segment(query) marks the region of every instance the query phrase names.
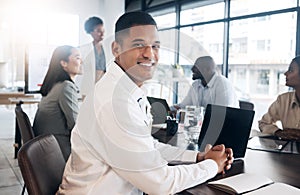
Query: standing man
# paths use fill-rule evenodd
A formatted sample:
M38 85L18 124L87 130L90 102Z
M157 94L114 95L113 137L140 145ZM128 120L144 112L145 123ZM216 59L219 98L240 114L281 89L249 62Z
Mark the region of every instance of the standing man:
M84 26L86 33L90 34L93 39L92 42L82 46L80 48L83 58L83 74L80 86L80 92L84 98L91 90L96 82L103 76L106 71L106 62L105 53L103 48L102 42L104 38L104 33L105 31L103 21L101 18L95 16L90 18L85 22Z
M187 95L182 102L178 104L173 106L177 109L184 108L188 105L201 106L206 108L207 104L212 104L225 106L232 107L239 107L239 103L237 98L235 92L234 88L230 82L227 78L223 76L218 74L216 64L211 56L204 56L198 58L195 62L192 68L193 75L192 79L195 80L192 85Z
M140 194L144 192L148 194L173 194L201 183L230 168L233 160L232 150L221 145L216 146L205 153L182 150L172 146L160 143L151 137L151 121L150 106L143 88L143 82L152 78L158 62L160 43L156 23L150 15L144 12L130 12L122 15L115 24L115 40L112 44L112 51L115 57L115 62L111 64L106 74L96 85L93 94L87 96L82 105L76 125L72 132L72 153L66 164L62 183L57 194ZM190 165L168 166L168 162L174 160L195 163Z

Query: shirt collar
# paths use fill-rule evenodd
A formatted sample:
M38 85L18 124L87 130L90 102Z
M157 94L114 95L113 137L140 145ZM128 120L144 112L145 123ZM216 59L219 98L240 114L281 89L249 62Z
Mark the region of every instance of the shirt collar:
M137 100L146 96L146 89L142 86L143 87L138 87L123 70L119 65L114 62L109 66L109 70L111 74L115 77L115 79L119 80L119 83L130 93L133 98Z
M214 74L210 81L208 82L206 87L204 87L201 81L201 79L198 79L197 81L199 85L200 86L205 88L209 88L213 86L216 81L217 75L217 73L214 73Z
M291 106L290 104L291 108L295 108L293 107L297 106L299 107L300 106L298 100L297 102L296 93L294 90L292 99L291 104Z
M213 77L211 79L207 84L208 89L209 88L213 86L216 81L217 75L217 73L214 73Z

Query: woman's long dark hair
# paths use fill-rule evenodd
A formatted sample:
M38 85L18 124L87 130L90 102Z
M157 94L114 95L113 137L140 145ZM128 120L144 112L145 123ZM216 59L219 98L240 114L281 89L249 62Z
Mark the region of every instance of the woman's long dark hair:
M63 45L65 46L60 46L55 49L52 55L52 56L47 73L44 79L40 92L42 96L46 96L50 91L55 84L59 82L62 82L66 80L73 82L69 74L65 71L60 63L62 61L68 62L69 61L69 57L72 53L72 49L74 49L74 47L67 45Z

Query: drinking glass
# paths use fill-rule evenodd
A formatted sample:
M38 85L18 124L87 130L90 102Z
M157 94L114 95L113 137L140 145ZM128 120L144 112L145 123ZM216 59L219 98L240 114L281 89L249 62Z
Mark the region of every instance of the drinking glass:
M192 148L194 147L196 149L198 146L198 140L201 129L202 124L203 120L203 115L204 111L203 107L195 107L190 115L189 124L186 129L187 129L187 139L189 146L187 147Z

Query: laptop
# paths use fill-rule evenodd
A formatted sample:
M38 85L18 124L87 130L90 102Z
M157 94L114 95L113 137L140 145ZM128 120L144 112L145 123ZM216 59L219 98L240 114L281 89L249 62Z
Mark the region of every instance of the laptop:
M164 99L152 97L147 97L148 100L151 105L151 113L153 117L153 123L151 124L162 124L166 122L166 115L167 117L169 110L170 112L170 108L166 100Z
M245 154L253 120L255 112L252 110L247 110L229 107L208 104L205 111L203 123L201 129L201 131L199 135L198 144L199 151L204 151L206 144L216 145L220 144L224 144L226 148L232 148L234 156L234 158L244 158Z

